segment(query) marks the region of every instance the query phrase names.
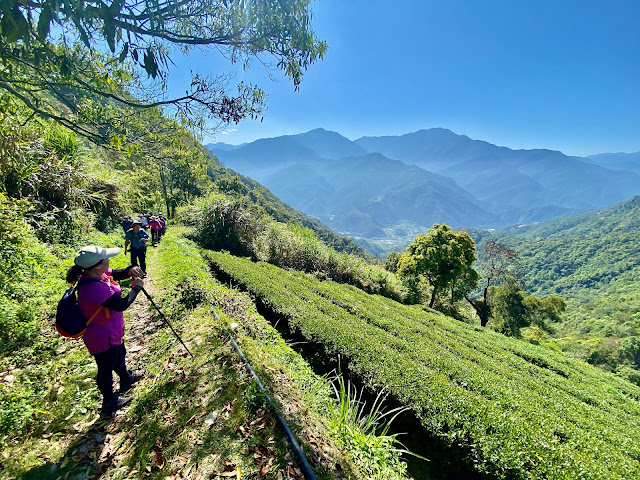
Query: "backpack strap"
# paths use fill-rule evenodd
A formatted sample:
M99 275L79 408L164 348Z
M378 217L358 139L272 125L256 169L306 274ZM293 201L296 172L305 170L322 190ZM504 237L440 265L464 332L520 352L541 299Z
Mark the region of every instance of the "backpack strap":
M87 320L86 325L88 326L94 319L103 307L101 304L99 307L89 319ZM106 312L107 318L110 318L109 311L110 310L105 308Z

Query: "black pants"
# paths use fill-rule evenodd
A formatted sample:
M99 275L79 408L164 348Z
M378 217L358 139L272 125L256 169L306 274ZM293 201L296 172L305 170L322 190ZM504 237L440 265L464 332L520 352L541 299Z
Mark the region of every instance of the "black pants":
M141 247L130 247L131 260L131 264L137 266L139 260L139 265L146 274L146 246Z
M157 231L152 230L152 242L155 243L159 242L160 238L160 234L161 235L159 230Z
M120 378L120 385L124 384L131 379L125 364L126 350L123 342L122 344L110 347L108 350L94 355L98 368L97 376L96 378L98 387L105 400L110 400L113 396L113 377L112 372L115 372Z

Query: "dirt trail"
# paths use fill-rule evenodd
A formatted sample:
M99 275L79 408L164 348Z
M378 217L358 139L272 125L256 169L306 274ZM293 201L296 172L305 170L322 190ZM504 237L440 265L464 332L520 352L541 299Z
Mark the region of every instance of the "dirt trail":
M127 367L129 371L136 370L145 371L145 363L143 359L149 347L149 341L157 330L162 327L162 321L158 317L150 302L144 293L140 292L126 313L125 320L125 335L124 339L126 347ZM155 259L155 249L147 248L147 266L148 274L144 281L144 289L153 297L154 291L153 274ZM121 412L117 412L116 419L122 416L127 410L126 406ZM117 387L118 376L114 374L114 391ZM141 385L150 380L145 377L137 385Z
M148 340L152 335L162 324L162 320L154 320L154 312L148 299L144 293L140 292L135 301L129 309L130 312L126 327L125 342L127 353L127 368L130 370L144 370L144 364L141 360L148 348ZM144 280L144 288L152 296L154 291L152 274L150 274ZM152 257L154 250L149 249L149 257ZM151 258L147 260L153 262Z

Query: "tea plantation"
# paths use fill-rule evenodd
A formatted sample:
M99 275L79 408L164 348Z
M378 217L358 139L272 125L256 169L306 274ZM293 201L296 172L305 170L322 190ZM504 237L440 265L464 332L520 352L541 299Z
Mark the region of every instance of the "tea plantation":
M330 363L339 355L346 361L350 373L372 391L386 389L397 403L408 406L424 431L462 452L469 469L491 478L516 479L640 479L640 388L612 375L554 352L458 321L418 306L409 306L347 286L319 280L312 276L216 252L207 252L208 258L216 268L250 291L276 315L287 320L291 329L303 336Z

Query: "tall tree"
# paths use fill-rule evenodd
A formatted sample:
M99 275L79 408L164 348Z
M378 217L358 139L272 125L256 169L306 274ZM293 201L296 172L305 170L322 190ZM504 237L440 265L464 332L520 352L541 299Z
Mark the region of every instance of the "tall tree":
M401 277L424 278L432 288L429 305L432 309L439 293L448 293L452 302L462 299L477 284L478 274L471 266L476 259L475 244L472 238L465 232L454 232L449 226L436 224L426 235L418 235L402 256L398 263L398 272Z
M481 322L481 326L485 327L491 316L491 307L488 301L488 291L490 286L494 285L498 285L505 281L508 276L518 279L521 277L521 271L522 267L520 263L519 254L514 250L494 241L489 241L484 246L479 260L480 266L480 271L483 281L482 297L473 299L469 295L465 295L466 300L472 305L479 317Z
M0 89L20 99L29 109L41 116L51 118L91 140L102 143L110 141L118 132L104 131L109 122L123 119L108 110L94 114L96 103L138 109L162 107L192 128L204 128L203 118L213 119L224 124L238 121L248 116L260 116L265 106L265 93L253 85L238 84L237 92L232 93L229 75L207 76L194 73L191 85L182 97L163 99L161 94L166 90L171 57L177 49L185 53L195 47L214 47L231 61L248 65L253 58L266 65L275 60L275 67L285 72L297 89L308 66L325 54L326 43L317 39L311 27L310 0L114 0L109 4L100 0L0 0Z

